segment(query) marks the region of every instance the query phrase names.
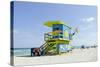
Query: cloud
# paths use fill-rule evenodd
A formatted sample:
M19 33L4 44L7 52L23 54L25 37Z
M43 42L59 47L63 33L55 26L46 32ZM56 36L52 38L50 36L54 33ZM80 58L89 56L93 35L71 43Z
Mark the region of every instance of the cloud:
M89 17L87 18L82 18L82 21L87 22L92 22L96 19L93 17Z
M84 23L80 25L81 30L84 31L94 29L96 24L96 21L95 17L89 17L85 18L81 18L81 22L82 22Z
M89 22L94 21L96 19L93 17L91 17L86 20Z

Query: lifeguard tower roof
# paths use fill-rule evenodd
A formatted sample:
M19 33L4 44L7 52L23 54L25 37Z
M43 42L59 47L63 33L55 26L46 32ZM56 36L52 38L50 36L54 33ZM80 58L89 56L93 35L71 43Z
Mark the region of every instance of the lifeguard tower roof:
M43 24L46 26L51 27L55 24L64 24L64 22L58 21L48 21Z
M66 26L71 29L71 27L67 26L64 22L58 21L48 21L43 24L46 25L44 26L51 27L55 24L62 24Z

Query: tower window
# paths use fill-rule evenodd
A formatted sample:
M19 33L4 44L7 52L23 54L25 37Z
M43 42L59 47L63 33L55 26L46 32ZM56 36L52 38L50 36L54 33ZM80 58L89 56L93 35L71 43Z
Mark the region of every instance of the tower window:
M59 28L55 28L55 30L59 30Z
M63 38L63 36L60 36L60 38Z

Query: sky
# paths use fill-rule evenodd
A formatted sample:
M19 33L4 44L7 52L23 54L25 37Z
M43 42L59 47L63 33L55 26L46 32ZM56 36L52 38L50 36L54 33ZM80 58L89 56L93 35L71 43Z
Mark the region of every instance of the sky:
M73 40L71 42L72 45L77 46L84 45L88 45L90 46L96 44L97 40L97 34L96 36L97 32L97 8L96 6L80 5L64 4L57 4L45 3L29 2L24 2L15 1L14 4L14 17L13 15L14 19L14 30L13 28L14 36L14 48L27 48L38 47L45 43L44 40L44 33L49 32L52 30L52 29L43 25L44 23L45 22L51 20L58 20L63 22L67 25L71 26L73 30L76 28L78 28L79 32L75 35L73 36Z

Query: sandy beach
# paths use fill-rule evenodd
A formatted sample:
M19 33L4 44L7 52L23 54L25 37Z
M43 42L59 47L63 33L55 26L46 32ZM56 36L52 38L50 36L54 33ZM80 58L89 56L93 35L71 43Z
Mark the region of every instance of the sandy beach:
M50 56L45 56L37 57L23 56L14 56L14 64L15 66L24 65L31 65L44 64L50 64L63 63L68 63L72 62L70 63L77 62L82 62L87 61L85 62L92 61L96 61L97 59L97 48L90 48L88 49L73 49L73 51L68 53L60 54L62 55Z

